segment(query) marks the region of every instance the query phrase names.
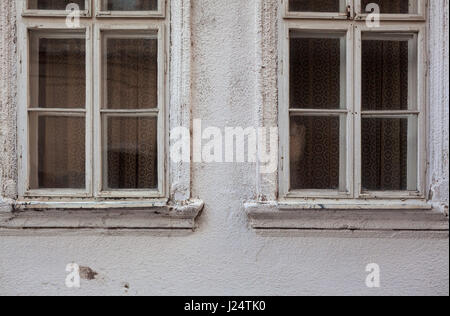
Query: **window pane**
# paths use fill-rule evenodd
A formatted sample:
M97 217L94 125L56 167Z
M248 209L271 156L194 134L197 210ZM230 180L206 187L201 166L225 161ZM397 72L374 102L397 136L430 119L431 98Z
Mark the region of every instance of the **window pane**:
M362 182L363 190L368 191L392 191L417 190L417 117L409 118L363 118L362 123Z
M106 38L106 85L107 93L106 108L113 109L136 109L157 108L158 104L158 44L157 39L149 38Z
M343 12L345 7L345 0L289 0L289 11L296 12Z
M158 0L103 0L102 10L113 11L158 11Z
M51 38L39 37L37 32L36 36L32 36L31 55L30 83L31 89L31 107L50 108L85 108L86 94L86 61L85 57L86 53L85 40L81 38Z
M30 151L31 161L30 165L31 169L30 185L32 189L85 189L85 118L76 116L51 116L34 113L30 115Z
M417 83L415 66L418 64L414 59L417 55L414 46L414 40L393 40L370 39L362 41L362 106L363 110L400 110L415 109L417 102Z
M345 154L341 154L341 150L346 147L345 141L341 141L341 138L345 139L345 128L341 128L342 122L345 122L345 117L305 116L297 116L291 118L290 134L290 168L291 190L301 190L310 189L323 190L327 189L338 190L340 186L341 171L342 162Z
M105 183L107 189L156 189L158 185L157 150L157 119L150 117L118 117L106 116L103 121L104 129L107 134L107 142L105 150L107 156L106 175L107 183Z
M78 5L80 9L81 10L85 10L85 0L28 0L28 7L29 9L50 10L65 10L68 4L69 4L73 3Z
M371 10L365 10L369 4L377 4L380 8L380 13L389 14L418 14L418 0L361 0L361 10L364 12L371 12Z
M326 38L327 34L320 37L314 38L314 35L303 34L299 32L291 32L290 49L290 108L329 109L333 109L346 108L346 73L345 69L346 57L346 47L345 38L335 35L334 38Z

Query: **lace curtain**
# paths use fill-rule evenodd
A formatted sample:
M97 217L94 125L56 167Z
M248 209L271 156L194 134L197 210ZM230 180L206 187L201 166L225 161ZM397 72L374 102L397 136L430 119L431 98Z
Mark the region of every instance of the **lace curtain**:
M143 110L157 107L158 101L157 84L158 86L157 39L116 39L112 38L107 40L107 96L106 105L107 109L124 110ZM129 117L114 117L104 118L107 122L108 142L107 140L108 189L152 189L157 187L157 118L141 117Z
M116 110L130 110L131 112L117 115L105 114L102 118L107 127L101 131L106 134L103 139L104 164L108 167L104 170L107 189L153 189L157 187L157 119L140 114L131 113L135 111L156 108L158 103L157 50L157 41L152 39L110 39L107 46L106 75L106 84L105 109ZM36 129L31 131L30 138L38 136L36 145L37 155L35 160L38 180L34 180L36 188L75 188L80 189L85 187L85 115L54 114L48 115L32 116L31 120L36 122ZM37 104L40 108L62 108L85 109L86 88L85 39L44 39L39 41L39 52L38 75L32 77L39 80Z
M346 4L341 0L289 0L289 10L296 12L339 12L341 8L341 3ZM362 0L361 5L363 12L369 3L375 3L379 5L381 13L395 13L399 14L404 13L409 13L409 4L410 0Z
M409 13L409 4L410 0L362 0L361 4L361 8L364 12L368 4L374 3L379 5L381 14L382 13L398 14L402 14Z
M85 10L85 0L30 0L29 5L30 9L49 10L65 10L68 4L73 3L77 4L80 8L80 10Z
M340 0L313 0L315 1L307 0L289 0L289 10L296 12L340 12Z
M313 116L297 116L291 118L290 130L291 185L291 189L335 189L339 188L340 160L340 146L347 146L340 143L345 130L341 129L339 117ZM340 75L340 40L328 39L300 39L292 38L290 46L290 96L291 108L315 109L339 109L341 88ZM405 190L407 185L408 119L375 119L363 118L362 127L362 165L363 187L370 190ZM362 89L363 110L402 110L408 108L408 43L399 41L363 41L362 70L363 74Z
M363 187L369 190L405 190L407 185L407 174L408 120L391 118L381 119L362 118L362 165ZM382 110L408 110L408 65L409 61L408 42L404 41L387 41L365 40L362 46L362 104L363 110L377 111Z
M106 0L106 9L110 11L136 11L140 10L145 11L156 11L158 8L158 0Z
M318 116L292 117L290 130L291 136L291 189L335 189L339 188L340 144L340 126L339 117L316 117ZM327 39L295 38L291 40L290 55L290 98L291 108L314 109L340 109L340 39Z
M38 188L84 188L85 184L85 117L78 115L63 116L63 114L51 115L34 115L31 120L36 122L37 131L31 129L31 139L38 133L38 141L37 148L38 156L36 160L38 171ZM83 39L44 39L39 40L39 62L38 67L39 77L37 106L41 108L63 108L84 109L86 95L85 76L85 43Z

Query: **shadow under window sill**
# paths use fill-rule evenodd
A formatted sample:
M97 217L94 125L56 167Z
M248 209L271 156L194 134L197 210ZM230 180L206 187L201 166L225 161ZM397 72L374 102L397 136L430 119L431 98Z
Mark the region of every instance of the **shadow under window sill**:
M104 229L109 230L183 230L192 231L196 229L196 220L200 215L203 209L204 203L199 200L191 200L181 205L173 205L162 201L156 202L134 201L124 202L120 201L92 202L44 202L18 201L13 204L0 203L0 229L20 230L27 229L47 229L84 230Z
M368 237L372 236L383 237L393 237L401 235L417 237L421 236L428 237L449 238L449 228L448 217L444 214L434 210L426 202L414 204L402 203L383 204L378 203L328 205L309 203L281 203L275 202L255 202L247 203L244 207L248 217L251 228L266 235L274 235L285 236L298 235L299 231L307 235L342 235L356 237Z

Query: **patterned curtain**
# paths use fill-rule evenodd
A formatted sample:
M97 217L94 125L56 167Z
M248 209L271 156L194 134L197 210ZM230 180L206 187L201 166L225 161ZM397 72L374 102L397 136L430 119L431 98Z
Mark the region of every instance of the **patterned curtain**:
M85 42L81 39L44 39L40 39L39 50L39 108L73 108L84 109L86 100L85 87L86 74L85 69Z
M388 41L364 40L362 50L362 104L363 110L408 110L408 66L409 62L408 51L408 42L404 41Z
M107 0L107 9L110 11L156 11L158 8L158 0Z
M340 0L312 0L314 1L308 0L289 0L289 7L290 11L299 12L340 12Z
M156 189L158 184L157 163L157 119L144 117L138 118L114 117L108 118L108 139L107 143L108 149L108 189Z
M81 117L45 116L41 116L38 122L39 144L38 148L39 170L38 178L39 180L39 188L63 188L81 189L85 188L85 119Z
M289 0L289 7L291 11L298 12L340 12L340 0ZM399 14L404 13L409 13L409 0L362 0L362 6L363 12L369 3L375 3L379 5L381 13L395 13Z
M362 120L362 185L364 190L376 191L385 190L394 191L407 189L407 139L408 123L407 119L372 119L368 118Z
M158 82L157 41L152 39L116 39L112 38L107 40L107 109L134 110L156 108L158 103ZM108 122L108 188L113 189L152 189L157 187L157 119L145 117L109 117Z
M335 189L339 188L340 148L340 117L293 117L291 121L290 131L291 135L291 189ZM290 98L291 108L314 109L340 109L340 39L326 39L292 38L290 44Z
M362 125L362 165L363 187L369 190L405 190L407 182L407 167L408 119L377 119L363 118ZM363 110L375 111L380 110L408 110L408 41L386 41L364 40L362 50L362 104Z
M361 8L364 13L366 6L371 3L375 3L379 5L380 7L380 11L381 13L402 14L409 13L409 4L410 0L362 0Z
M37 122L38 134L38 170L39 188L85 188L85 117L67 116L59 116L40 116ZM85 42L81 39L41 39L39 46L39 90L38 107L43 108L72 108L85 109Z
M157 60L157 40L153 39L116 39L112 38L107 40L107 108L127 110L157 108L157 86L158 82L157 73L157 69L158 65Z
M340 109L340 39L323 39L301 38L292 38L290 42L290 108L317 109Z
M291 119L290 133L291 132L290 148L291 174L291 189L297 190L306 189L314 189L319 190L339 188L340 146L340 123L338 117L295 117Z
M339 158L340 127L339 118L317 117L295 117L291 119L290 133L291 137L291 189L335 189L339 187ZM335 109L340 107L340 47L339 40L327 39L302 39L292 38L290 46L290 78L290 92L291 108L328 109ZM405 190L407 185L408 120L400 118L372 119L363 117L362 126L362 165L363 187L369 190ZM364 110L408 110L408 43L404 41L387 41L365 40L363 44L362 61L362 105Z
M68 4L73 3L77 4L80 8L80 10L85 10L85 0L36 0L32 0L31 3L31 8L36 8L42 10L65 10ZM32 2L37 2L37 6L32 4L34 3Z

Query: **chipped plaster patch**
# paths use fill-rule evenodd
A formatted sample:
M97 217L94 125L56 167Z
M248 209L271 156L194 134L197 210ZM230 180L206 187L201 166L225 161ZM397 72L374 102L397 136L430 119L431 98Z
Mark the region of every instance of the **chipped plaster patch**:
M88 267L80 267L80 275L81 279L91 281L91 280L95 280L98 275L99 274L90 268Z

